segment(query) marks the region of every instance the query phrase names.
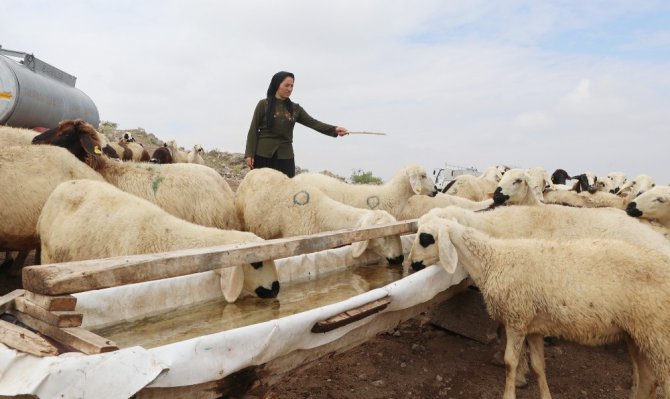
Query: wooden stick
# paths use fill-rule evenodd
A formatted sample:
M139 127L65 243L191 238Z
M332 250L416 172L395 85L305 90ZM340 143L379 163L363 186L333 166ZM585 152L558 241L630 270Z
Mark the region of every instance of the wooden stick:
M355 131L353 132L346 132L349 134L355 134L372 135L386 135L386 133L376 132L359 131Z
M384 309L391 303L391 299L387 296L378 300L373 301L356 308L348 310L325 320L317 322L311 329L311 333L324 333L365 318Z
M50 325L58 327L76 327L81 326L83 318L83 314L72 311L49 311L33 303L25 298L17 298L15 301L15 307L17 311L25 313Z
M45 339L31 331L0 319L0 342L19 351L42 357L56 355L58 354L58 350Z
M0 314L4 313L14 308L15 300L25 295L25 290L21 289L17 289L4 295L0 297Z
M417 220L413 220L372 227L342 230L311 235L240 244L182 250L164 253L140 255L46 265L32 266L23 268L23 285L26 290L48 295L56 295L79 292L185 275L271 259L276 259L333 248L354 242L390 235L414 233L417 228Z
M21 322L31 328L57 341L69 346L86 354L96 354L118 350L118 346L112 341L100 336L80 327L62 328L56 327L48 324L24 313L15 310L10 312Z

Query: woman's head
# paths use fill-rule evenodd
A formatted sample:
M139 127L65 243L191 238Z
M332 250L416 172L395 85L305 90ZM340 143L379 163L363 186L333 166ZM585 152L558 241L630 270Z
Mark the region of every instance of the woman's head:
M294 76L291 72L281 71L273 75L269 86L267 92L267 97L270 98L277 97L283 100L289 98L293 90Z

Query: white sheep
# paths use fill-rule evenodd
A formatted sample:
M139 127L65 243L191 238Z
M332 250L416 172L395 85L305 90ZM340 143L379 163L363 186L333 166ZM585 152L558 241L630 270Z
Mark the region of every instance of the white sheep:
M188 153L187 158L187 162L190 163L194 163L204 165L205 163L204 158L203 160L202 154L204 151L202 147L198 144L195 144L192 150Z
M94 128L89 124L82 121L63 121L48 137L46 132L35 137L37 143L61 142L82 161L86 162L109 182L122 190L155 203L168 212L182 219L205 226L225 229L240 230L240 225L235 212L234 193L224 178L213 169L203 165L191 164L170 164L162 165L128 162L116 162L100 154L98 137Z
M400 217L403 208L413 194L434 196L437 192L433 181L428 177L424 168L417 165L408 165L395 174L391 180L383 185L363 184L349 184L332 177L317 173L303 173L296 175L293 179L304 184L314 186L334 200L359 208L387 211L396 218Z
M640 174L632 180L628 180L620 189L616 194L628 198L628 202L630 202L638 196L648 190L652 188L656 185L654 180L651 176L644 174Z
M598 178L596 183L597 191L608 192L614 194L616 194L620 189L627 181L626 175L622 172L610 172L603 178Z
M4 188L14 187L14 189L0 189L0 239L0 248L6 250L16 250L24 252L21 256L25 259L27 252L39 247L39 238L36 231L36 226L39 215L46 200L56 186L61 182L74 179L90 179L103 181L102 176L81 162L65 149L53 146L22 145L18 146L0 147L0 186ZM15 261L13 267L15 271L23 265Z
M415 195L409 198L406 205L402 211L399 220L408 220L418 218L432 209L445 207L454 205L464 209L477 210L482 210L489 207L493 204L493 200L489 199L481 201L473 201L466 198L438 192L435 197L431 197L423 195Z
M648 397L655 392L657 381L661 382L666 398L670 398L670 340L666 332L670 329L670 313L665 311L670 305L670 255L619 240L603 239L584 239L563 241L534 239L499 239L454 221L434 219L419 225L419 244L412 247L409 260L431 264L438 261L451 274L460 263L479 288L491 317L505 326L507 338L505 357L506 370L505 399L515 399L515 380L520 352L526 339L530 347L531 365L536 375L541 398L550 398L544 365L543 336L555 336L587 345L602 345L627 339L634 364L632 397Z
M244 230L252 232L261 237L267 239L314 234L320 232L360 227L368 227L393 223L397 221L386 211L356 208L331 199L314 186L289 178L282 173L270 168L252 169L244 178L237 189L236 204L239 219L242 223ZM368 248L384 258L391 264L401 264L404 260L401 241L399 235L393 235L352 243L352 257L358 257Z
M188 163L188 154L180 149L174 139L166 142L166 146L170 149L172 157L172 163Z
M43 263L54 263L173 251L181 249L208 247L236 243L263 241L253 233L230 230L222 230L191 223L171 215L152 203L120 190L108 183L89 180L73 180L58 185L44 205L37 227L41 241L41 252ZM246 264L221 269L223 294L226 300L233 303L242 293L254 293L261 298L275 298L280 288L274 261L269 260L253 264Z
M503 175L508 170L493 166L486 169L480 176L464 175L456 176L454 180L445 187L444 193L469 199L473 201L481 201L490 199L492 194Z
M626 209L627 214L631 216L651 221L660 224L666 231L670 231L670 186L655 186L636 197L633 201L629 203Z

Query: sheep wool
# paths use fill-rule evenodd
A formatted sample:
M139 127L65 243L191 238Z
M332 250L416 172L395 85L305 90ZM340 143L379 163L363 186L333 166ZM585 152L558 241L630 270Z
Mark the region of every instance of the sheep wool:
M315 187L287 176L271 168L252 169L245 177L237 189L236 204L239 219L245 230L250 231L265 239L305 235L328 231L359 227L364 227L388 224L396 222L395 218L385 211L356 208L336 201L327 196ZM352 255L357 258L368 248L392 264L400 264L404 259L399 234L358 242L352 244Z
M670 329L670 313L665 311L670 305L670 257L660 252L618 240L589 238L563 241L534 239L499 239L451 220L433 220L420 226L417 235L423 236L421 246L437 246L438 259L422 259L422 261L438 261L449 272L453 272L459 263L466 270L482 293L489 315L506 327L507 343L505 355L506 371L505 398L515 398L515 379L519 356L524 340L528 340L532 360L531 365L536 374L542 397L550 397L544 369L543 336L555 336L586 345L603 345L630 337L631 357L635 361L632 398L653 393L658 383L662 385L666 398L670 397L670 337L666 334ZM409 255L412 262L418 260L413 252Z
M425 195L434 196L437 192L433 181L428 177L424 168L417 165L408 165L394 175L390 181L382 185L362 184L349 184L332 177L317 173L303 173L293 177L296 181L316 187L329 197L342 203L359 208L386 211L396 218L400 217L402 210L412 195Z
M263 241L253 233L207 227L188 222L171 215L152 203L121 190L108 183L89 180L73 180L58 185L44 205L37 227L41 241L42 260L46 263L64 262L141 254L166 252L182 249L207 247L227 244ZM224 296L229 302L235 301L243 292L265 298L275 298L279 290L276 268L273 261L265 261L258 265L245 264L222 269L222 288Z

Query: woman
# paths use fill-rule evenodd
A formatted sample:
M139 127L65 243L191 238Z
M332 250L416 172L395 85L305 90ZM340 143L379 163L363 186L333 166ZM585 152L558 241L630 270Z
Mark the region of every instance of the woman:
M245 162L250 169L268 167L281 171L291 178L295 175L295 164L293 148L293 130L296 122L327 135L334 137L348 135L347 129L323 123L314 119L297 103L293 103L290 99L294 84L294 76L291 72L280 71L273 76L267 91L267 98L260 100L255 109L248 134L245 153Z

